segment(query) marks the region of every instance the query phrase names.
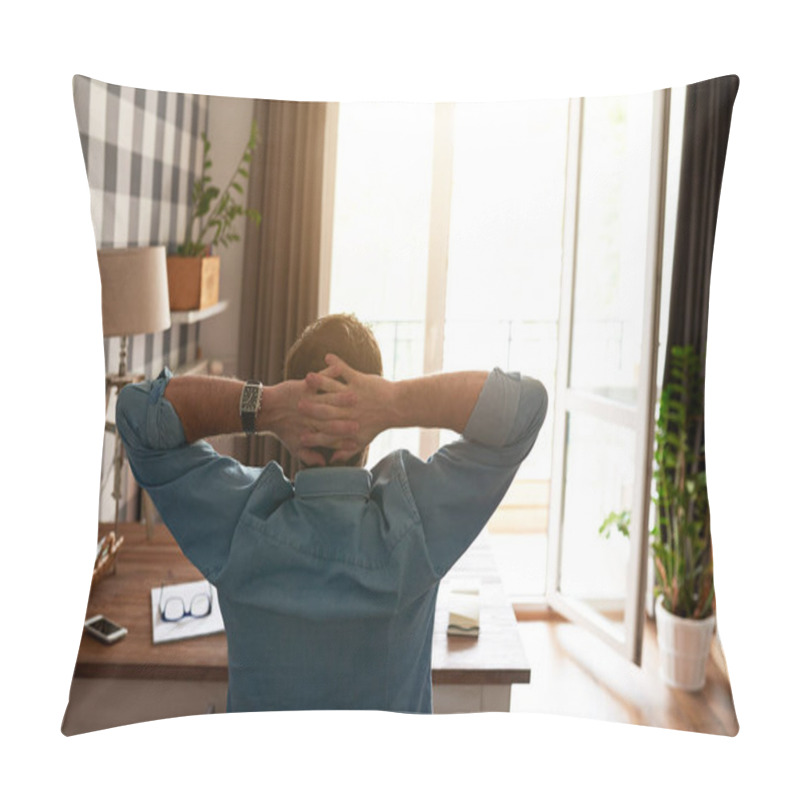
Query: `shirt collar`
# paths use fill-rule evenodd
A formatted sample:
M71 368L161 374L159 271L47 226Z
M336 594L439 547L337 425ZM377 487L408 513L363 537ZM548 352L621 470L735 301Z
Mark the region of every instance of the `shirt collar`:
M317 467L299 470L295 476L295 492L297 497L309 497L323 495L357 495L369 499L371 486L371 474L367 469L359 467Z

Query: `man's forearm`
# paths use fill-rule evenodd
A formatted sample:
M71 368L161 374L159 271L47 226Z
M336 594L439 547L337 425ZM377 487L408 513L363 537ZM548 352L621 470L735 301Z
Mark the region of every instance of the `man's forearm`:
M241 432L241 422L239 414L239 403L244 381L235 379L195 375L172 378L165 391L165 398L172 404L182 423L187 442L193 442L207 437Z
M240 398L245 382L237 379L197 375L173 377L165 390L165 398L171 402L183 425L187 441L191 442L208 437L242 432L240 412ZM255 430L263 432L277 433L281 414L285 413L277 395L280 390L278 386L263 386L261 406L255 422Z
M446 373L399 381L394 384L395 401L391 410L392 422L388 427L416 427L449 429L461 434L465 428L488 376L488 372L472 371Z

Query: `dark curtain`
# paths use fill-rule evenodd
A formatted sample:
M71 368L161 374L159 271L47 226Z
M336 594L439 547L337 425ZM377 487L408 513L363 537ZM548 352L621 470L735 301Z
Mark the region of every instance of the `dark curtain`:
M673 346L692 344L705 364L712 257L721 186L733 105L739 85L738 76L727 76L687 86L677 216L664 382L668 379L670 368L670 351Z
M700 360L699 393L698 408L704 410L705 367L712 257L722 180L733 107L739 84L738 76L727 76L694 84L687 87L670 306L663 385L669 381L672 364L671 350L673 346L693 345ZM705 471L705 436L704 413L690 434L694 437L693 448L698 470Z
M245 243L245 262L243 278L238 375L243 379L253 378L269 386L283 380L284 356L301 331L318 317L319 275L326 103L258 100L255 104L254 116L260 132L260 144L251 164L247 206L261 211L262 219L260 226L248 225ZM257 436L235 440L234 453L242 463L259 467L271 460L280 462L288 476L294 473L289 453L273 437Z

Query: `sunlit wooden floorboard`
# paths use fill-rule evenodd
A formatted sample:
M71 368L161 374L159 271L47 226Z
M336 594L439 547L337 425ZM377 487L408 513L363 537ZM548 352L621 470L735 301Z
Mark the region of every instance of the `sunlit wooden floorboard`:
M739 731L728 677L715 661L709 658L706 687L700 692L685 692L669 688L658 675L658 656L654 621L648 620L646 625L642 668L636 667L588 632L576 625L557 618L519 622L519 629L531 666L531 684L513 686L511 696L511 712L538 712L712 734L733 736Z

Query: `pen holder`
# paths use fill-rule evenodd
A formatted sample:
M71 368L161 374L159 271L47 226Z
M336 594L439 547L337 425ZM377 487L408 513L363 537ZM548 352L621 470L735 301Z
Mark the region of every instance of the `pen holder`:
M116 555L124 541L124 537L117 538L113 531L104 536L98 545L96 559L93 571L92 582L92 587L103 578L116 572Z

